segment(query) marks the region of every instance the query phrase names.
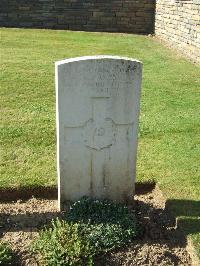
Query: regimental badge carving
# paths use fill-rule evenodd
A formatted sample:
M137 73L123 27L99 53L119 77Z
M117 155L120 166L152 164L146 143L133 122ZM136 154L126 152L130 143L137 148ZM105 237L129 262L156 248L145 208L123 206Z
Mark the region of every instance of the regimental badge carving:
M84 129L84 142L87 147L97 150L99 150L110 147L114 144L116 140L117 128L114 122L109 118L105 118L102 122L97 124L95 120L94 119L90 119L86 124L85 128Z

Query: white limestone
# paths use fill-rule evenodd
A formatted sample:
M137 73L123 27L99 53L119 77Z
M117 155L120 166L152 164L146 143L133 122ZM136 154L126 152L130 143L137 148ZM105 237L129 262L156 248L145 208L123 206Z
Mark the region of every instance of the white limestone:
M133 199L136 168L137 134L140 99L140 92L142 72L142 66L140 62L134 59L125 58L110 56L93 56L69 59L56 62L56 88L57 122L57 159L59 199L59 208L62 209L64 201L71 200L76 200L86 195L95 198L106 198L122 202L129 202Z

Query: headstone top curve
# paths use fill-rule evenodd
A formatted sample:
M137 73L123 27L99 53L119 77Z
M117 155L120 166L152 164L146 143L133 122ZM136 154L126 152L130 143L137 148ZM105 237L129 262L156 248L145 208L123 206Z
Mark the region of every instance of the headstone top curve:
M136 59L131 58L127 57L114 56L110 55L97 55L95 56L85 56L72 58L68 58L63 60L57 61L55 62L55 66L58 66L69 63L78 62L82 61L93 60L108 59L121 60L135 62L142 64L142 62Z

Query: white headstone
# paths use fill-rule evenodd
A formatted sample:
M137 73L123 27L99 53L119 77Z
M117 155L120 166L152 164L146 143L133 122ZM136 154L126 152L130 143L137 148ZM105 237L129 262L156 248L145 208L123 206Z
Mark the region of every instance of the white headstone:
M84 196L101 199L106 198L122 202L128 202L133 201L136 169L137 136L142 70L142 66L140 62L134 59L124 58L113 56L92 56L86 57L74 58L56 62L56 89L57 111L57 152L58 186L59 192L58 194L59 206L62 210L62 202L69 200L77 200Z

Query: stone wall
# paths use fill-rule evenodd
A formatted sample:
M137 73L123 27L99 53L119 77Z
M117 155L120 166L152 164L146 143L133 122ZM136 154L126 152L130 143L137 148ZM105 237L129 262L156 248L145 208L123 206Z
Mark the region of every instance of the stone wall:
M140 33L146 34L148 33L152 33L154 29L154 22L155 0L0 0L0 26L11 27L45 28L62 29L76 30L95 31L121 32Z
M156 35L167 41L172 46L178 49L195 62L200 62L200 0L0 0L0 26L11 27L38 28L67 29L72 30L95 31L122 32L147 34L154 33L154 26Z
M157 0L156 8L155 29L155 33L174 47L181 51L184 54L195 62L200 63L200 0Z

